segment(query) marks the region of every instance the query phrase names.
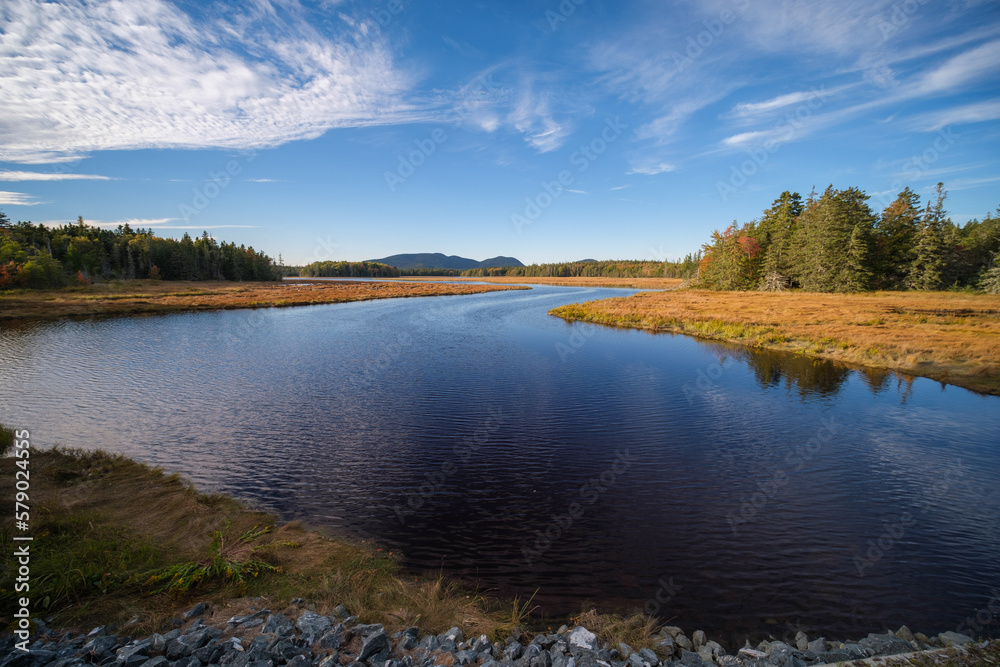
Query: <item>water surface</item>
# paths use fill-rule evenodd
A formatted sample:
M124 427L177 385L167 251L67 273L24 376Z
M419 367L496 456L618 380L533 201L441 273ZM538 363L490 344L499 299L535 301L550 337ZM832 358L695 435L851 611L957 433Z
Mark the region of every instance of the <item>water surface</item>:
M906 382L894 376L674 336L566 323L546 313L557 305L631 293L623 290L535 286L531 291L367 302L286 309L229 311L30 324L0 329L0 422L31 430L34 444L104 448L182 472L204 490L225 491L257 500L288 518L379 541L419 570L442 571L504 594L532 595L548 615L577 611L585 601L651 611L684 627L729 637L745 634L852 636L902 625L930 633L953 628L1000 596L1000 400L923 379Z

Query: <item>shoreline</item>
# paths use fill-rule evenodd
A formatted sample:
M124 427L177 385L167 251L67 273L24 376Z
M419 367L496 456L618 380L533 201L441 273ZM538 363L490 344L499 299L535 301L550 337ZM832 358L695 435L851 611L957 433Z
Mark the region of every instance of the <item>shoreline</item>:
M700 290L681 290L666 292L647 293L568 305L550 309L549 314L571 322L582 322L661 333L675 333L838 362L851 367L870 368L927 378L983 394L1000 395L1000 296L938 292L884 292L849 294L805 293L719 292Z
M203 642L206 627L217 628L212 644L226 653L225 638L242 637L246 644L239 653L270 646L297 628L303 637L317 622L325 628L343 626L329 646L315 645L320 636L299 640L298 649L310 648L304 665L385 667L384 659L372 661L362 650L369 631L385 633L396 658L411 655L411 667L439 666L538 667L533 661L519 662L529 651L566 645L549 656L548 667L557 667L561 658L592 667L662 667L697 664L727 666L784 665L791 656L808 665L922 651L937 651L953 644L976 648L975 639L951 631L930 637L901 628L858 639L838 641L819 636L756 637L742 646L724 646L699 631L665 624L648 616L582 612L557 631L541 629L531 618L531 600L497 600L444 579L429 580L399 569L396 559L371 545L306 529L300 522L279 523L274 516L252 510L231 496L199 493L180 477L117 455L54 449L30 451L33 515L45 518L32 519L32 577L43 579L31 593L33 601L44 596L54 603L47 609L32 608L36 633L51 624L62 638L32 639L37 651L81 657L81 651L103 664L117 656L116 667L137 667L164 654L166 642L190 635ZM231 562L246 564L258 560L268 566L242 581L221 575L190 587L157 592L154 587L177 582L178 565L204 555L216 530L231 536L256 534L242 553L224 551ZM75 540L89 541L71 556L82 581L54 582L52 569L64 568L61 551L73 548ZM447 634L456 630L489 640L447 643ZM573 650L573 634L586 638L589 653ZM5 599L1 620L9 629L13 606ZM128 553L129 561L116 561L120 574L106 558ZM147 578L149 571L174 572L173 578ZM5 495L13 490L13 479L0 480ZM8 537L14 528L11 517L1 520ZM170 663L185 657L177 646ZM178 667L161 661L147 667ZM279 656L260 654L278 665ZM421 628L406 640L407 628ZM65 629L89 634L65 636ZM1000 657L1000 644L988 649ZM271 633L263 644L254 638Z
M396 298L474 294L510 290L531 289L527 287L496 285L461 285L407 281L381 281L377 282L326 280L319 282L303 279L269 283L219 281L201 282L134 280L95 284L87 287L75 287L50 290L17 290L0 292L0 322L42 321L65 318L159 314L220 310L293 307Z

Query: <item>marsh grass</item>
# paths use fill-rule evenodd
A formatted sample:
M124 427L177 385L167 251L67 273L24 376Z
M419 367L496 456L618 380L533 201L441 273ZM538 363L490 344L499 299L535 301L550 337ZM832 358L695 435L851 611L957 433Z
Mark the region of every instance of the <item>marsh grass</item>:
M253 283L215 282L187 282L136 280L94 284L87 287L68 287L55 290L0 290L0 320L25 320L115 315L158 313L203 310L296 306L391 298L468 294L528 288L514 286L429 283L413 282L380 282L296 281Z
M570 321L584 321L613 326L682 333L705 338L803 354L868 367L877 367L927 377L987 393L1000 394L1000 296L957 292L881 292L857 294L730 292L678 290L666 292L651 292L554 308L549 313Z

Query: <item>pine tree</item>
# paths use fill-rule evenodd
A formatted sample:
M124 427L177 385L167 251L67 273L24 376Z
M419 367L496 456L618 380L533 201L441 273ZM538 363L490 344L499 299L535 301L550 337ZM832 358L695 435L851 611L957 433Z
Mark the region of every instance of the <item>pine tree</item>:
M908 286L912 289L925 290L936 290L942 288L944 269L944 239L943 235L944 215L943 203L946 196L942 183L938 183L936 190L936 200L933 206L928 202L921 224L907 281Z
M921 213L919 195L907 188L898 194L897 199L884 209L876 226L873 247L872 265L874 286L885 289L898 289L904 286L910 265L914 258L914 250L920 227Z
M773 202L771 208L767 209L758 224L758 233L757 238L764 254L761 273L768 278L770 283L779 285L786 281L791 271L791 264L789 256L789 250L797 219L804 209L800 194L786 191Z

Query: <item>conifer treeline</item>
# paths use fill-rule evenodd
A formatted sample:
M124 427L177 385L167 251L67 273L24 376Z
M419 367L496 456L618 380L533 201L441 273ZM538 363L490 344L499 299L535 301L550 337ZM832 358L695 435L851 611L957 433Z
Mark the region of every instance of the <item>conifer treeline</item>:
M952 223L944 208L946 193L939 183L933 200L921 208L920 197L907 187L880 213L875 213L868 204L869 196L855 187L836 191L831 185L818 199L814 193L804 202L798 193L784 192L759 219L738 226L736 221L725 230L713 232L710 242L704 245L697 278L699 286L722 290L781 289L795 286L810 291L857 291L877 289L897 290L904 289L930 290L971 288L1000 293L1000 218L989 215L961 226Z
M537 264L520 267L499 267L471 269L462 272L462 276L479 277L508 276L533 277L583 277L628 278L646 277L663 278L690 278L696 273L700 259L700 252L675 262L644 261L638 260L585 261L561 263Z
M180 240L155 237L152 229L133 230L126 224L112 230L86 225L81 216L76 224L48 227L27 222L11 224L7 216L0 212L0 288L23 287L36 288L55 287L71 284L86 284L94 278L105 279L161 278L167 280L248 280L261 281L280 280L279 267L265 254L235 243L219 243L205 232L200 238L192 239L186 232Z
M298 275L305 277L400 277L400 270L396 267L381 263L362 261L358 262L338 261L318 261L298 268Z

